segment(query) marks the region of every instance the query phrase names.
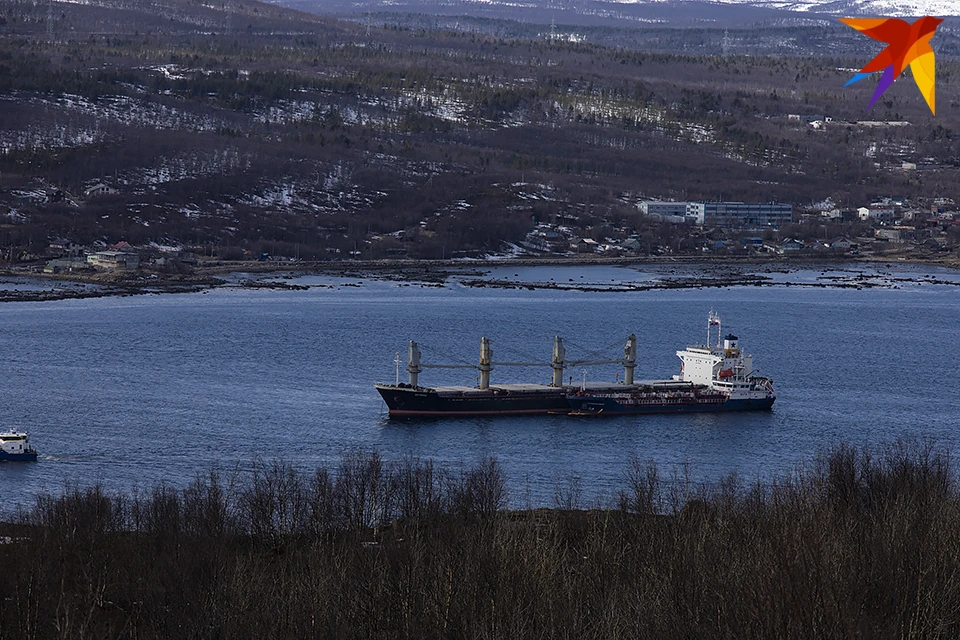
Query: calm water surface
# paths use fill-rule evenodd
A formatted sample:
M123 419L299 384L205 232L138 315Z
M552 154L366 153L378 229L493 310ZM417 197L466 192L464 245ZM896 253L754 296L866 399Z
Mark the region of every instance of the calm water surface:
M117 491L164 481L180 487L211 466L246 469L257 459L283 458L301 468L335 464L344 451L354 448L377 449L391 461L412 454L455 467L495 455L508 471L512 505L550 504L555 487L576 475L586 496L607 495L619 485L629 455L655 459L668 470L688 461L697 477L708 482L735 470L747 479L770 479L841 440L860 445L909 438L929 438L955 451L960 441L960 349L957 338L960 287L899 282L896 288L828 289L782 286L650 291L631 293L468 288L454 280L442 288L383 281L360 280L310 276L296 282L316 286L307 291L221 290L185 295L156 295L0 305L4 424L26 429L42 456L37 464L0 464L0 509L29 502L37 492L97 482ZM621 355L626 336L635 331L641 347L637 377L668 377L680 370L676 350L704 340L706 314L711 308L722 313L724 329L737 333L763 375L775 378L779 399L770 413L589 418L547 417L454 419L411 423L389 420L372 382L395 380L394 354L416 338L426 362L476 363L480 336L490 337L498 360L549 360L554 334L564 336L569 358ZM647 280L656 273L611 267L523 269L500 267L494 277L533 281ZM420 377L424 384L474 384L476 374L468 370L429 370ZM492 376L498 382L549 381L549 369L499 368ZM896 265L887 276L960 280L957 273ZM784 274L785 282L816 282L820 269ZM614 380L618 367L591 367L587 379Z

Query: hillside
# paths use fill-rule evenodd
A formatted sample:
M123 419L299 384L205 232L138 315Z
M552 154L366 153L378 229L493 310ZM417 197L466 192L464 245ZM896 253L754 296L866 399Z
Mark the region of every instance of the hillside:
M594 0L339 0L276 0L277 4L312 12L342 15L391 12L439 16L456 16L494 20L513 20L531 23L582 26L682 28L726 28L829 25L839 17L898 17L908 19L925 15L952 18L960 17L960 6L952 0L907 0L895 2L891 0L654 0L616 1Z
M428 13L458 13L467 15L503 18L507 17L543 21L543 16L567 16L565 21L575 24L588 24L604 21L650 21L658 19L674 27L695 19L703 22L728 21L741 25L761 20L820 19L840 16L899 17L904 18L928 15L960 17L960 6L953 0L322 0L280 0L279 4L300 7L314 12L344 13L385 10L404 10ZM570 16L579 16L571 21Z
M871 112L865 113L871 87L841 87L861 61L838 57L707 55L630 50L556 38L525 38L345 22L249 1L208 4L184 0L163 0L146 8L135 2L4 4L0 29L0 211L7 214L0 236L6 259L38 253L55 237L80 242L186 244L225 258L259 252L305 258L381 257L391 255L434 257L497 251L522 238L537 220L561 218L586 235L603 236L613 225L641 225L635 204L642 197L790 202L802 206L830 198L843 207L890 195L918 198L958 196L958 62L943 58L938 69L938 116L932 117L909 78L903 78ZM790 114L833 119L821 131ZM867 126L862 121L909 121L907 126ZM903 172L904 160L934 169ZM104 196L85 193L95 183L106 187ZM821 38L814 26L795 37Z

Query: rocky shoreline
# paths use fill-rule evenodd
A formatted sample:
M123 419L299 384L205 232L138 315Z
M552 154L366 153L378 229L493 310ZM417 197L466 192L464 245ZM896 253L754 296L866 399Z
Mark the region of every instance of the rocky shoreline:
M732 257L725 258L692 256L667 260L661 258L536 258L477 261L414 261L410 260L297 263L279 262L223 262L201 263L189 273L174 274L149 271L46 275L24 270L7 269L0 274L0 302L31 302L168 293L194 293L217 288L295 290L348 285L305 285L286 281L306 274L358 280L350 286L358 286L365 279L398 281L425 286L445 286L454 275L460 285L476 288L575 290L589 292L630 292L669 289L712 288L743 286L782 286L859 289L910 283L956 285L960 283L931 276L912 278L882 277L865 275L823 276L816 282L790 282L760 274L743 273L744 268L754 267L766 274L818 269L837 271L856 264L882 266L889 269L908 264L954 269L960 268L960 263L952 259L915 259L894 261L872 257L828 261L798 257L765 259ZM490 270L500 267L535 267L647 266L666 270L662 276L649 281L602 284L583 282L529 282L487 277Z

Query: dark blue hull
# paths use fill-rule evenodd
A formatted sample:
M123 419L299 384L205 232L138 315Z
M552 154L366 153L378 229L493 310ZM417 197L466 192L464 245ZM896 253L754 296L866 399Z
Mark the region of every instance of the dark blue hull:
M38 455L36 451L32 451L28 452L11 454L6 452L0 451L0 462L9 461L37 461Z
M598 398L571 396L567 398L573 414L586 415L620 415L710 412L733 411L750 411L771 410L776 397L760 399L741 400L728 400L721 402L702 402L652 403L640 405L624 405L612 398Z
M446 387L439 393L437 388L410 387L405 385L375 385L388 407L390 417L435 417L554 414L615 415L637 414L768 410L772 408L774 397L751 400L729 400L725 393L687 383L670 382L656 386L646 385L624 394L617 386L585 392L573 388L531 387L522 385L493 387L487 390Z
M476 416L565 414L570 411L563 389L518 390L501 387L485 390L473 389L465 392L439 394L435 389L377 385L377 389L387 405L390 417L421 418Z

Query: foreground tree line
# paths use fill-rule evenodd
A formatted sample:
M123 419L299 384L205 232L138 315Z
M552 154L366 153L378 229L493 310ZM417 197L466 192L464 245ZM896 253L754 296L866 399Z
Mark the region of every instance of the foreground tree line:
M854 637L957 636L960 626L960 493L949 455L930 446L899 444L871 450L840 445L794 473L769 484L744 485L734 475L710 486L693 483L685 470L665 476L655 464L630 459L620 489L608 504L582 510L575 480L557 488L555 509L507 510L507 484L502 469L493 458L463 470L440 469L428 460L387 463L376 453L352 452L336 467L305 474L282 462L260 465L244 479L211 471L180 491L162 484L145 493L110 494L98 486L39 497L33 506L7 518L0 533L0 637L221 638L363 637L380 638L527 638Z

